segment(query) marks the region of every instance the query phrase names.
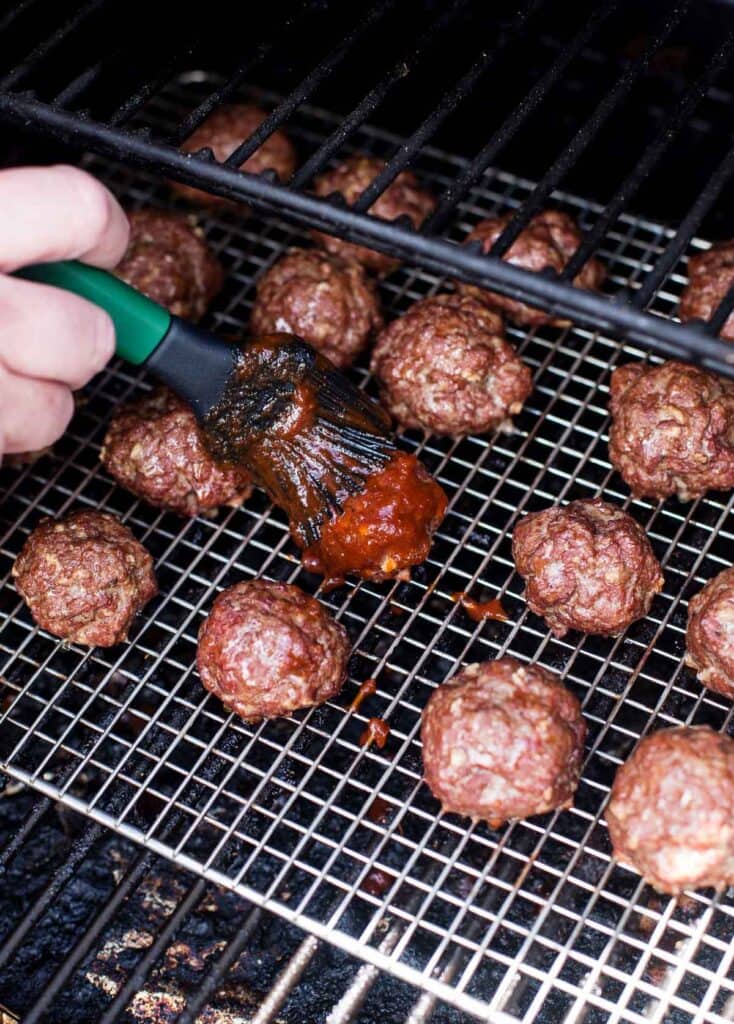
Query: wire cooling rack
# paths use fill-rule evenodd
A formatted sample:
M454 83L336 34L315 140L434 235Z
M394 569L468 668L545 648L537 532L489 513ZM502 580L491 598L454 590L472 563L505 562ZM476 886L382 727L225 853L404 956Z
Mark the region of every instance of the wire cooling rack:
M607 384L616 361L645 354L592 331L543 329L508 333L535 374L535 389L512 432L455 441L405 433L403 439L438 477L452 502L429 559L406 584L351 583L321 598L346 627L354 645L349 680L336 700L291 718L246 726L203 691L194 669L197 631L217 591L254 576L293 581L314 594L320 581L302 570L284 518L258 493L242 508L188 521L152 509L114 485L97 461L111 409L149 386L143 375L118 364L89 387L70 429L51 454L23 469L3 468L4 499L0 508L0 751L3 771L39 790L464 1010L488 1020L616 1022L708 1022L734 1019L734 908L729 896L694 892L676 901L657 895L632 872L613 864L602 811L616 768L649 729L682 722L728 727L731 707L682 668L687 598L732 560L731 502L713 494L691 505L632 501L607 459ZM581 700L589 729L587 757L574 808L491 830L439 811L421 779L419 715L432 690L464 664L507 652L559 671ZM574 635L558 640L526 609L510 555L510 533L518 514L597 493L626 507L643 524L665 568L666 585L647 618L616 639ZM66 646L36 627L11 584L11 563L39 518L81 507L102 508L120 516L155 556L161 594L139 617L127 645L105 650ZM228 271L227 284L208 322L222 334L241 333L247 323L254 279L289 246L306 240L281 220L246 218L229 209L201 220ZM632 287L672 233L644 219L624 216L608 234L600 254L609 268L608 290ZM463 204L453 232L458 239L482 216L518 205L532 184L494 170ZM97 159L88 162L128 205L176 206L165 184ZM397 316L412 302L449 285L428 273L403 268L381 286L388 313ZM501 598L510 620L475 625L450 598L458 590ZM307 107L289 129L296 142L321 138L337 123L327 112ZM437 185L453 176L462 161L429 148L416 170ZM194 79L156 100L160 119L179 116L198 86ZM386 718L392 731L384 750L359 746L368 716ZM365 127L354 148L384 155L400 142L386 133ZM670 314L685 278L680 266L657 297L655 311ZM598 207L560 193L554 199L590 226ZM354 714L347 710L361 680L375 677L378 691ZM370 387L365 369L355 370L359 381Z

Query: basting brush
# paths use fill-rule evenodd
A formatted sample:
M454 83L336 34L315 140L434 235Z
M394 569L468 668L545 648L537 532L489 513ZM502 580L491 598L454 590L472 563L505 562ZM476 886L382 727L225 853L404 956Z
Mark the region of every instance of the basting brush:
M232 345L179 318L111 274L74 261L29 266L17 273L24 278L66 289L103 307L115 322L117 354L132 364L142 365L192 405L215 459L243 464L272 500L287 512L295 537L305 548L319 540L322 523L339 515L347 498L363 490L368 476L385 466L396 452L386 412L308 345L290 334L274 334Z

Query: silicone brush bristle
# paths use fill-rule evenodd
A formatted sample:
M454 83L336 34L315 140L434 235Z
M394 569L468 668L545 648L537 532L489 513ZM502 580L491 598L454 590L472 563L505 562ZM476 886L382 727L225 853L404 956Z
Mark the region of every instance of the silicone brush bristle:
M239 349L220 400L209 412L203 421L211 450L219 460L246 464L255 481L289 516L292 534L306 547L319 539L321 523L339 514L347 497L363 490L367 477L387 464L396 451L387 414L378 404L358 389L326 359L293 335L277 334L261 337Z

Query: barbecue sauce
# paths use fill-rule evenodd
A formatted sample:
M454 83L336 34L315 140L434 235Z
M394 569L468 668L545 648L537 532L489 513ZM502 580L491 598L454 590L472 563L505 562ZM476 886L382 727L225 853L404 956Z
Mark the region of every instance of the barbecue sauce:
M415 456L398 451L391 459L386 467L369 477L364 490L346 500L341 515L323 524L319 541L306 549L303 556L304 566L310 571L323 574L329 583L343 579L350 572L365 578L379 580L402 576L414 565L421 563L428 555L433 534L445 515L447 503L445 494Z
M477 601L464 592L458 592L451 595L451 599L461 605L472 620L476 622L482 622L488 620L507 621L509 617L498 598L483 602Z
M379 718L370 718L366 729L360 737L359 742L360 746L369 746L374 742L379 749L383 749L385 746L390 733L390 728L387 722Z
M365 699L375 694L376 690L376 680L369 678L360 685L358 692L348 707L349 712L357 712Z

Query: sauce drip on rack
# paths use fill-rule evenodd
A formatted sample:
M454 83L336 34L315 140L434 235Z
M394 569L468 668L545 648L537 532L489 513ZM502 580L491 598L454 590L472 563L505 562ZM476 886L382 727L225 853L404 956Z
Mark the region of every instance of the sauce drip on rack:
M452 600L461 604L469 617L476 622L482 622L488 620L507 621L509 617L498 598L482 602L477 601L464 592L456 592L451 595Z
M366 698L375 694L376 690L376 682L373 678L368 678L361 684L357 693L348 707L348 711L353 712L357 712Z
M383 719L377 718L370 718L368 722L367 727L360 737L359 742L360 746L370 746L373 742L380 750L385 747L390 731L390 726Z

